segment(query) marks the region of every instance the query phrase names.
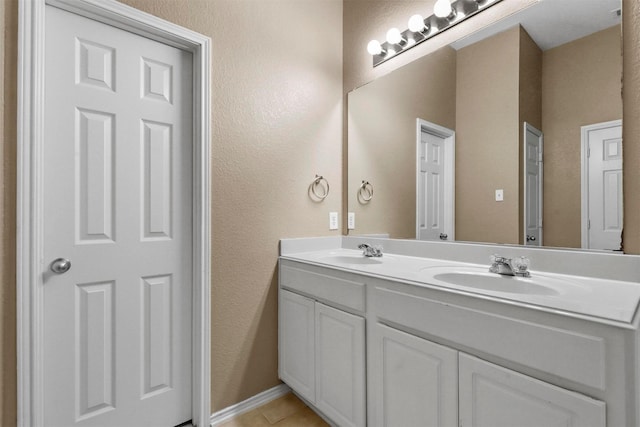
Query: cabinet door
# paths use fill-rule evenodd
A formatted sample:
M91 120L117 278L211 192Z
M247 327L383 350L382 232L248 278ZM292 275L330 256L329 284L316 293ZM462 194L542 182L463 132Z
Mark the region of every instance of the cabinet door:
M377 323L376 327L373 352L375 359L372 364L375 381L372 388L374 411L376 418L374 425L388 427L437 427L458 426L458 370L457 351Z
M605 403L558 387L461 353L459 358L460 376L460 425L466 427L516 427L552 427L559 426L602 427L606 426L605 411Z
M316 303L316 407L324 413L341 427L366 425L365 406L365 319Z
M280 289L279 308L279 377L294 390L311 403L315 403L315 354L314 350L315 340L315 330L314 326L315 318L315 302L308 298Z

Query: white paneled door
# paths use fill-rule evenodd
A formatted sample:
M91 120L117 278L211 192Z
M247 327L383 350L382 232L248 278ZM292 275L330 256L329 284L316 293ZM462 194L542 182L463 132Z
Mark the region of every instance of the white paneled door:
M417 228L416 232L418 240L454 240L454 173L455 134L452 130L418 119L417 146L417 188L416 202Z
M47 5L46 12L46 47L44 181L44 303L43 324L44 419L47 426L173 426L191 419L191 395L192 199L191 188L192 148L192 54Z
M621 250L621 245L623 222L623 181L622 166L623 158L622 125L620 120L582 127L584 150L586 153L586 160L583 166L583 200L583 216L587 221L583 225L583 248L606 250Z
M524 169L525 185L524 189L525 193L524 198L524 221L525 227L523 239L526 246L542 246L543 230L543 133L525 121L524 126Z

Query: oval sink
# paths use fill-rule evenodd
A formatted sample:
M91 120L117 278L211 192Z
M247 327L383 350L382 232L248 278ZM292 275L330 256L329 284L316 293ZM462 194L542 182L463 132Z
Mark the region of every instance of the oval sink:
M484 290L508 293L539 295L560 295L559 291L545 284L536 283L535 279L529 278L497 275L493 273L474 271L454 271L435 274L434 279L449 283L449 284Z
M382 264L382 258L366 257L362 255L355 256L345 255L329 255L321 258L321 262L322 261L340 264L355 264L359 265L368 264Z

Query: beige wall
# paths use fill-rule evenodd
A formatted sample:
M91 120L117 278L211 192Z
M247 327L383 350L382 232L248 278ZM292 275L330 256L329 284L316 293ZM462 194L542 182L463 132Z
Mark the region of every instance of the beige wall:
M519 60L520 30L518 26L460 50L457 57L456 142L456 240L485 242L518 243L519 175L518 157L519 81ZM495 202L495 189L504 189L504 202Z
M349 107L348 121L349 155L348 201L350 210L356 214L356 229L354 234L386 233L395 238L415 238L416 230L416 119L419 118L455 130L455 81L456 53L452 48L446 47L432 54L419 59L382 79L372 82L350 94L348 99ZM363 180L371 182L374 187L374 198L364 205L357 200L357 192Z
M544 222L544 244L550 246L581 247L581 130L581 126L623 118L620 80L622 72L620 28L616 26L555 48L543 52L542 89L542 102L545 161L544 180L544 218L553 218ZM624 168L628 169L626 161L632 154L627 152L625 139Z
M16 84L17 42L17 24L18 2L2 0L0 4L0 65L0 134L0 426L11 426L15 424L16 416L16 341L15 246L15 234L16 142Z
M216 411L277 385L277 270L278 242L279 238L336 234L328 231L328 211L339 211L341 205L342 109L342 3L338 1L260 0L192 0L185 2L170 0L125 0L128 4L211 37L213 41L212 78L212 233L212 410ZM0 6L11 28L5 30L0 49L6 50L3 113L5 125L0 153L3 163L1 192L0 266L2 279L0 317L2 350L0 425L9 426L15 423L15 295L14 291L15 179L15 56L17 12L14 2L2 0ZM324 175L331 183L331 194L322 204L314 203L308 198L307 189L316 173Z

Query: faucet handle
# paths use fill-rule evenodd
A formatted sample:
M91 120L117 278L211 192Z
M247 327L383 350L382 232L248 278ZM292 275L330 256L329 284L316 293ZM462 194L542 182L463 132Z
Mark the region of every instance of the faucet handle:
M501 256L497 254L494 254L490 256L490 261L493 263L503 263L509 261L509 259L505 257Z
M522 256L518 257L513 260L513 266L515 267L517 275L528 276L529 276L528 267L529 269L530 263L530 259L526 257Z

